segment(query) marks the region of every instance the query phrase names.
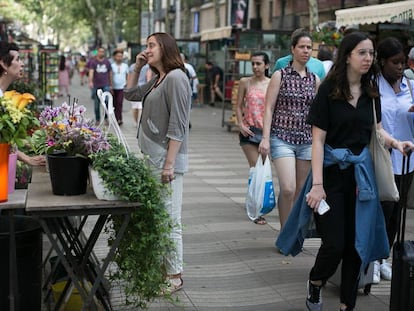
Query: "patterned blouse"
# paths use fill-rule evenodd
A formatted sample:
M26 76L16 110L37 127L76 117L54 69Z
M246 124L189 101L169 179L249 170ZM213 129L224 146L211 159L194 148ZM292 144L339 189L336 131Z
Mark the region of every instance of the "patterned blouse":
M245 97L244 121L247 126L251 126L262 129L263 127L264 104L265 100L266 91L261 89L256 86L250 86L250 79L248 80L247 91Z
M311 131L311 127L306 121L311 103L316 95L316 75L307 70L306 76L302 78L296 70L291 65L281 70L281 84L275 107L272 118L271 130L271 134L276 136L280 139L292 144L311 144L312 138Z

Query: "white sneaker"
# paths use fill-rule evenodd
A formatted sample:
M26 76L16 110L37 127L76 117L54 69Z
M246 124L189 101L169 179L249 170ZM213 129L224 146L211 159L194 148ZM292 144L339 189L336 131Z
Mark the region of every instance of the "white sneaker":
M380 265L379 261L375 261L374 263L373 272L373 284L379 284L380 282L381 277L380 270Z
M380 266L380 274L382 279L390 281L392 278L392 267L390 263L384 261Z

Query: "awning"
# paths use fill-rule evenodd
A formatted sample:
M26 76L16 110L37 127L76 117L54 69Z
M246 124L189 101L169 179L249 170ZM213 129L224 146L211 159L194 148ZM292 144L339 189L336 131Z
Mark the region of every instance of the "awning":
M338 10L335 12L336 16L336 25L338 28L342 26L364 24L379 23L383 22L400 23L406 22L413 18L414 6L414 1L409 0L407 1L402 1L384 4L375 5L360 7Z
M232 26L228 26L224 27L216 28L212 29L208 29L203 31L201 31L201 41L217 40L220 39L227 38L231 37Z

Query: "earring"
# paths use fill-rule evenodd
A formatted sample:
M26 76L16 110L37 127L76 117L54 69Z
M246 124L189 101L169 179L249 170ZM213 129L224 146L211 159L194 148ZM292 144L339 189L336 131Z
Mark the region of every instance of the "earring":
M7 75L9 73L6 71L5 70L4 75Z

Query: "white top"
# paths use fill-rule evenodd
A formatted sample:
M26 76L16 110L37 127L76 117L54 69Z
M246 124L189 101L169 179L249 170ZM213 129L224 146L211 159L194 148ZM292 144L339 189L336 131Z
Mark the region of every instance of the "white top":
M379 89L381 97L381 108L382 126L390 135L396 139L403 141L410 141L414 142L414 112L408 112L409 109L414 103L408 84L410 82L414 93L414 82L404 77L401 82L400 87L401 91L396 94L391 86L385 78L381 75L379 78ZM402 167L402 154L396 150L392 150L391 155L393 166L394 174L401 175ZM414 155L410 159L410 172L414 171Z
M190 83L192 88L192 93L197 93L197 89L198 81L197 77L196 72L194 68L191 64L187 63L184 62L184 65L187 70L189 75L191 79ZM195 81L196 79L197 81Z
M114 62L114 63L111 64L113 77L113 82L112 80L113 85L113 89L118 90L123 89L126 85L126 81L127 75L129 71L128 65L124 63L118 64Z
M331 68L333 64L333 61L331 60L324 60L326 61L322 61L325 72L326 76L327 75Z

